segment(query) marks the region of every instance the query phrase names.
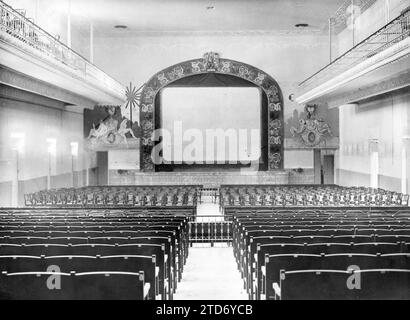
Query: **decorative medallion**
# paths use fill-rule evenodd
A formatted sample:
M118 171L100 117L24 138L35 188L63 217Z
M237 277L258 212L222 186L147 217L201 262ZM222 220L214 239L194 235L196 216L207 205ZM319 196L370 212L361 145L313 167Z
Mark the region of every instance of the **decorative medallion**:
M204 67L207 72L211 72L216 71L219 67L219 54L214 52L207 52L209 53L205 53L203 57L203 63Z

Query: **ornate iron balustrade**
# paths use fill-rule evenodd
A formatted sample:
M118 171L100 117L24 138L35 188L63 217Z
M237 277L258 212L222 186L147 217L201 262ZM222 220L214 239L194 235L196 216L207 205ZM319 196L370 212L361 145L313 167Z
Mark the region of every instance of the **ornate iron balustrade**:
M9 41L23 49L38 54L42 57L49 58L68 67L73 71L87 79L96 80L101 84L121 95L124 95L124 86L109 76L86 59L67 46L38 26L32 21L21 14L0 0L0 34L5 41Z
M336 76L344 72L379 53L410 36L410 7L399 16L384 26L367 38L356 45L351 49L329 64L299 84L299 96L322 84Z

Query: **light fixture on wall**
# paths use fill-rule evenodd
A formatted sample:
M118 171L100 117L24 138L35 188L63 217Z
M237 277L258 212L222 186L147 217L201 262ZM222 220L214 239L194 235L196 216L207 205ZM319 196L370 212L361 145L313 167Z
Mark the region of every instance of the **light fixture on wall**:
M17 132L13 132L15 133L11 133L10 136L12 140L12 144L11 148L21 154L24 153L25 149L25 133Z
M294 25L296 26L294 27L299 28L305 28L309 27L309 24L305 23L299 23Z
M115 25L114 28L117 29L126 29L129 28L125 25Z
M71 154L73 157L77 157L78 155L78 142L71 142L70 144L71 150Z
M76 159L78 155L78 142L72 142L70 143L71 151L71 165L72 187L75 187L76 185L76 181L75 174L77 159Z
M54 138L48 138L46 139L47 145L47 152L51 155L56 155L56 139Z

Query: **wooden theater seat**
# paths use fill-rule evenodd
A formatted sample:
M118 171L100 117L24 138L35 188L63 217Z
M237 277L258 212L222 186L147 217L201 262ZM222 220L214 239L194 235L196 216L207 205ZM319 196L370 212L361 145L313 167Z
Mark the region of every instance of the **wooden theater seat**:
M144 272L95 272L77 273L43 272L33 271L31 272L24 272L12 273L2 272L0 276L0 282L3 284L0 287L0 299L5 300L110 300L114 299L119 300L143 300L147 299L150 288L144 281ZM50 290L47 284L48 280L58 277L61 285L60 289L56 289Z
M325 300L342 299L346 300L367 299L377 299L410 300L410 269L373 269L363 270L349 272L345 270L308 270L286 271L282 270L280 274L280 282L279 286L275 286L277 297L284 300L290 300L294 299L301 300ZM348 279L356 276L360 284L360 289L349 289L347 285Z

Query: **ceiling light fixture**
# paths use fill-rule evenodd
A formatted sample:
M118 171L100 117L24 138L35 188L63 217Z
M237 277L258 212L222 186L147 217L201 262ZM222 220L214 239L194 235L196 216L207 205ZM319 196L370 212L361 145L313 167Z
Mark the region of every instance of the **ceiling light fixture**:
M304 28L309 27L309 24L305 23L299 23L294 25L296 26L294 27L300 28Z
M114 28L119 29L127 29L127 26L125 25L115 25Z

